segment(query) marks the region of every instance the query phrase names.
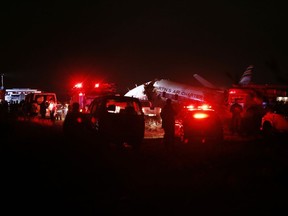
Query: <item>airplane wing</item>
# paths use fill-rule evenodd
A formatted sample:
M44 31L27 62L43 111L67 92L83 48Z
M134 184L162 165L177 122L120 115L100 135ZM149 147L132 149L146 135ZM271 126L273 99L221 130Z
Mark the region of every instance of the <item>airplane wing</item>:
M131 90L130 90L123 96L134 97L138 98L142 100L147 100L147 96L144 93L144 84L140 85L136 87Z
M208 88L210 88L215 89L216 87L211 83L199 75L197 74L195 74L192 76L204 86Z

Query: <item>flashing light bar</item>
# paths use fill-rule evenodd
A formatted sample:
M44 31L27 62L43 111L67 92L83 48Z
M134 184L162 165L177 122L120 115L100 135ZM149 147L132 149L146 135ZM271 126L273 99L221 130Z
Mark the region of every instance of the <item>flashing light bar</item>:
M190 105L185 107L185 108L189 109L187 110L192 110L196 108L192 105Z
M208 110L206 109L211 109L211 106L206 104L202 104L204 105L198 106L199 109Z
M194 105L190 105L183 107L189 110L201 109L204 110L212 109L212 106L210 105L205 104L195 107Z
M73 86L76 88L82 88L83 86L83 84L82 83L78 83Z

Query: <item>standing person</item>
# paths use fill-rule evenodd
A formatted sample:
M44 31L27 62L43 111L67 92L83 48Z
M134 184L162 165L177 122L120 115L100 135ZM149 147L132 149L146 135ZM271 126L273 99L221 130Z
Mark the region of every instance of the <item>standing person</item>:
M50 118L53 122L55 119L55 117L56 105L53 99L51 98L49 102L49 108L48 106L50 113Z
M236 133L240 134L242 117L243 107L239 104L237 99L236 98L234 103L230 108L230 112L232 113L231 126L231 130L233 134Z
M87 131L85 129L84 121L83 123L84 116L83 113L80 112L80 106L78 102L74 102L71 107L71 109L67 114L64 120L63 125L63 130L64 134L70 141L75 142L76 142L83 139L85 136L83 132L83 131Z
M46 107L46 102L44 99L43 101L40 105L40 110L41 118L44 119L45 119L46 114L46 110L47 106Z
M165 106L162 109L160 115L162 119L162 127L164 130L164 145L167 147L165 148L170 148L174 145L175 133L175 119L176 113L173 107L172 108L172 103L171 99L167 99L166 102Z

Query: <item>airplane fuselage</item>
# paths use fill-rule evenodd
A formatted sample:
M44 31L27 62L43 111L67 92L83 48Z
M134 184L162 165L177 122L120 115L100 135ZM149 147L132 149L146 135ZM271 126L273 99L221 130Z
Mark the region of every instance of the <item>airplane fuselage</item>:
M188 85L178 83L168 80L163 79L155 81L151 81L136 87L125 94L125 96L135 97L141 100L149 100L154 107L160 106L159 107L163 106L165 101L169 98L175 103L188 102L186 101L203 102L204 100L204 93L200 90L192 87Z
M154 83L154 86L157 92L161 97L168 98L175 100L185 100L204 101L204 93L196 88L193 88L190 86L183 84L181 84L167 80L159 80Z

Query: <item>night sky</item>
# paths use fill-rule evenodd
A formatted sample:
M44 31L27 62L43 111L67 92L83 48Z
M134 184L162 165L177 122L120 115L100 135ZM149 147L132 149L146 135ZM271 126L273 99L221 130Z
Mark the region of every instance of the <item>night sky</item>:
M54 91L61 94L66 91L78 80L96 80L115 83L120 92L124 93L135 86L156 78L164 78L187 84L198 85L197 81L193 78L193 74L197 73L216 85L223 87L231 85L251 63L255 68L253 76L254 83L281 84L287 84L288 56L287 10L284 4L276 1L261 0L257 1L203 1L199 2L188 0L168 1L138 1L96 0L87 2L86 1L59 3L61 1L36 1L32 3L12 1L1 3L0 14L1 33L0 38L0 73L4 74L4 87L9 88L23 87L36 88L47 91Z

